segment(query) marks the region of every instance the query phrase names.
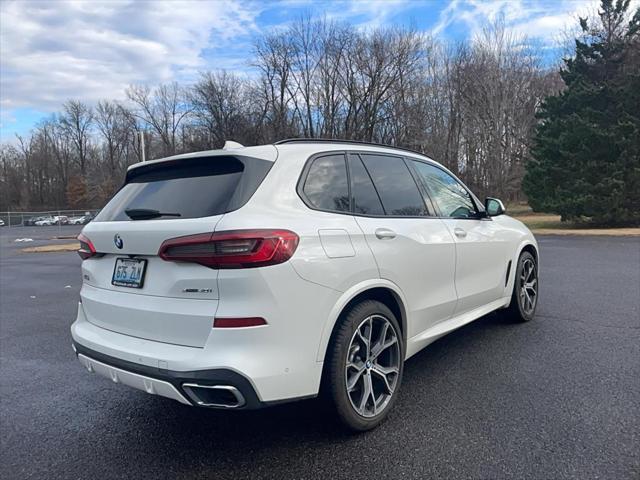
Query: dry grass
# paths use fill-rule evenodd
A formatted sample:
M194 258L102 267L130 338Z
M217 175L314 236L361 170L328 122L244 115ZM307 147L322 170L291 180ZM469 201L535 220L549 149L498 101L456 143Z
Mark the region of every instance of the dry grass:
M524 223L531 229L534 234L549 235L547 234L562 235L578 235L583 236L587 235L604 236L640 236L640 228L589 228L582 225L576 225L566 222L561 222L559 215L539 213L534 213L530 211L525 214L513 214L513 216Z
M508 214L512 216L529 215L536 215L532 210L530 206L526 203L511 203L506 205L506 209Z
M534 234L545 235L565 235L588 236L615 236L636 237L640 237L640 228L613 228L591 229L584 228L574 229L550 228L533 228L532 231Z
M513 216L524 223L531 229L571 229L572 225L561 222L559 215L547 214L538 214L528 213L523 215L513 214ZM508 216L511 212L507 211Z
M43 253L58 252L75 251L79 249L80 245L76 242L72 243L64 244L53 244L41 246L31 247L21 249L21 252L30 253Z

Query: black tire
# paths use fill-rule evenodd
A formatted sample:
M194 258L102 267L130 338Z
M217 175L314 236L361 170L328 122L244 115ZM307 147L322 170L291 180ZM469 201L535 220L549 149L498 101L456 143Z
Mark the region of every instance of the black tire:
M387 306L380 302L372 300L366 300L354 306L342 316L334 330L327 354L327 365L326 376L327 396L341 422L351 431L360 432L372 429L384 421L397 400L403 372L405 349L402 333L397 319ZM348 358L356 374L351 375L351 379L358 378L357 384L362 386L347 393L347 364ZM356 346L353 342L367 341L358 333L367 332L367 321L373 335L378 335L365 344L360 353L361 344ZM374 388L374 383L380 394L382 408L377 413L375 392L372 397L365 394L367 388ZM359 394L364 400L364 415L358 412L353 397ZM388 364L383 367L395 370L397 365L397 373L386 373L386 383L380 373L380 362ZM377 347L388 343L391 345L374 357L376 349L365 346L370 345ZM357 355L364 354L366 348L367 361ZM392 334L397 342L397 350L394 344ZM361 366L357 368L353 364L357 361ZM374 413L367 412L370 408ZM388 385L393 387L390 391Z
M517 263L513 290L509 307L505 311L505 315L508 320L515 322L526 322L531 321L534 317L537 306L539 289L538 268L535 257L529 251L523 251L520 256ZM524 278L527 274L527 265L533 265L533 278L535 281L535 295L532 308L526 297L522 295L522 289Z

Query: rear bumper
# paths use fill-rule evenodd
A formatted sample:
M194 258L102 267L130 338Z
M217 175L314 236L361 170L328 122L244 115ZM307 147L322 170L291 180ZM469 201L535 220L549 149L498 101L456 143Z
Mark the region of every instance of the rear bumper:
M221 300L214 302L203 299L184 300L141 295L123 294L83 287L76 320L71 327L72 341L85 348L124 363L105 361L108 365L166 381L177 379L180 393L184 395L182 382L195 383L199 380L208 385L220 380L227 380L245 396L246 408L317 396L324 364L318 357L319 344L330 312L341 292L300 279L289 262L261 269L220 270L219 291ZM213 318L263 317L268 321L266 325L242 328L213 328ZM207 311L206 328L191 331L192 322L198 323ZM181 329L190 331L190 341L183 341L180 334L173 334ZM200 313L187 318L181 310ZM87 356L101 362L103 357L89 353ZM147 322L142 332L138 327L137 322ZM109 298L113 300L118 308L110 308ZM119 306L130 307L130 312L123 311ZM162 315L148 313L161 311ZM120 296L127 295L126 302ZM104 294L97 303L100 293Z
M255 390L249 381L237 372L225 369L217 369L179 372L138 364L106 355L86 347L74 340L73 346L80 363L89 371L110 379L115 383L120 383L146 392L175 400L187 405L214 407L214 408L255 409L265 407L277 402L266 402L260 401ZM230 388L236 391L236 402L213 404L202 401L193 392L189 385L198 385L204 387Z
M171 344L131 336L109 330L89 322L80 303L76 320L71 327L72 340L78 354L104 364L93 370L110 379L121 374L116 369L123 370L126 379L118 382L147 391L144 380L148 383L156 380L169 383L191 405L198 405L184 387L184 382L204 386L223 386L235 389L241 394L242 400L236 408L250 409L317 396L323 364L315 359L316 348L308 348L303 362L297 349L285 345L292 339L278 337L271 326L234 329L220 329L210 336L206 346L202 348ZM154 387L154 393L176 399L175 393L164 395ZM145 379L127 376L126 372L141 376ZM277 345L276 338L281 340ZM176 398L183 403L182 398Z

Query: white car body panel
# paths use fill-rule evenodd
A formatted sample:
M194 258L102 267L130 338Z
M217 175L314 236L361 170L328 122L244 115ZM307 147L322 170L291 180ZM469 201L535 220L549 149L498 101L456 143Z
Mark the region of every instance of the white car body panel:
M455 240L456 251L455 274L455 285L458 298L454 315L459 315L482 306L495 300L502 292L505 282L509 257L508 252L508 233L492 220L456 219L442 219Z
M415 336L408 339L406 359L417 353L425 347L448 333L465 325L480 317L500 308L508 306L510 300L510 296L498 299L468 312L456 316L429 329L422 332Z
M123 334L161 342L194 347L203 347L211 330L218 305L218 300L196 300L181 298L144 295L98 288L85 284L81 292L82 304L88 321L100 327Z
M193 372L223 369L246 378L260 402L273 402L316 395L319 390L325 356L335 324L349 302L375 288L390 291L400 306L407 359L438 338L490 312L509 305L518 256L524 247L538 248L533 235L523 224L505 215L479 220L466 219L371 217L309 209L295 189L308 158L321 152L367 151L399 154L396 149L367 145L301 143L202 152L145 163L153 166L169 160L225 155L240 155L274 162L267 176L247 202L235 211L207 217L129 221L92 221L82 230L102 255L82 261L83 283L77 317L71 328L74 343L101 355L144 367L177 372ZM166 261L157 256L163 241L180 236L245 229L288 229L300 237L295 254L285 263L260 268L214 269L194 263ZM116 258L131 256L147 259L146 276L141 290L110 284ZM214 318L244 318L263 317L268 324L243 328L213 328ZM159 383L154 393L179 400L183 393ZM135 376L126 377L132 386L145 390L148 383ZM98 365L105 362L83 354L107 374L112 371ZM393 238L379 238L380 230L391 230ZM125 245L121 249L116 246L115 235L119 235ZM420 155L402 152L405 157L425 159ZM455 235L462 228L467 236Z
M453 239L441 219L435 218L377 218L357 217L357 221L365 233L367 241L376 258L380 277L397 285L403 293L406 299L407 316L410 320L407 326L407 336L411 337L452 316L457 302L454 280L456 259L456 249ZM375 235L378 230L388 230L393 232L394 238L380 239Z

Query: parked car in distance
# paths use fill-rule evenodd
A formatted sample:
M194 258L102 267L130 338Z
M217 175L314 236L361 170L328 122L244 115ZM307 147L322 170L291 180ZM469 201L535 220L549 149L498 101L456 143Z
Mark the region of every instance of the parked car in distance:
M525 224L507 216L502 202L491 197L482 202L446 168L424 155L398 148L354 142L296 139L260 146L225 145L224 149L177 156L130 166L123 186L79 236L83 281L76 320L71 328L74 349L82 366L113 381L194 406L227 409L252 409L319 395L322 386L338 418L355 432L371 429L383 421L399 396L405 361L438 338L497 309L514 322L526 322L534 318L538 299L538 245Z
M2 219L0 219L0 226L4 226L5 224L4 220Z
M34 216L36 217L32 217L25 219L24 218L23 225L27 226L31 226L36 225L36 222L44 219L46 217L38 216Z
M62 225L67 225L69 222L69 220L67 216L63 216L61 215L59 216L55 216L53 217L54 221L55 224Z
M68 220L68 224L73 225L83 225L87 223L85 216L82 216L78 217L70 217Z
M56 224L57 223L55 218L51 216L47 216L49 217L41 217L41 219L34 222L35 226L51 226Z

